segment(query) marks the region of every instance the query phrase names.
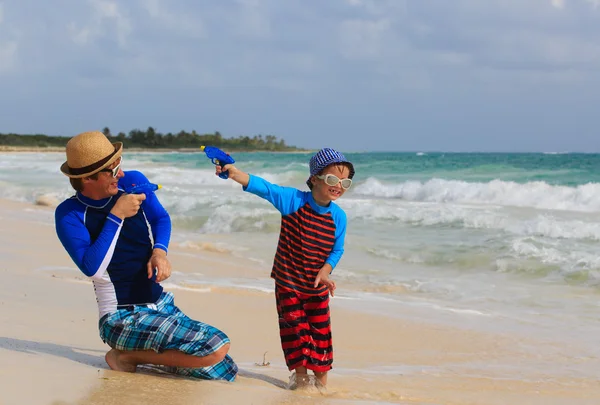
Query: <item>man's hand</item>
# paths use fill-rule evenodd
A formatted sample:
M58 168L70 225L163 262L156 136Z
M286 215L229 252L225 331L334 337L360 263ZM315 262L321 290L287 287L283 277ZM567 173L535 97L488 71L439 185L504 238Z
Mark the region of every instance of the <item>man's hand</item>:
M314 287L315 288L322 284L327 286L332 297L334 296L334 292L336 288L335 282L329 278L330 272L333 270L330 264L325 264L321 269L317 275L315 280Z
M155 269L157 269L156 280L157 284L158 283L165 280L170 277L171 273L171 265L164 250L157 248L155 248L151 257L147 264L148 279L151 279L153 275Z
M139 194L121 194L114 206L110 212L114 215L122 219L122 220L129 217L136 215L139 209L142 202L146 199L146 195L143 193Z

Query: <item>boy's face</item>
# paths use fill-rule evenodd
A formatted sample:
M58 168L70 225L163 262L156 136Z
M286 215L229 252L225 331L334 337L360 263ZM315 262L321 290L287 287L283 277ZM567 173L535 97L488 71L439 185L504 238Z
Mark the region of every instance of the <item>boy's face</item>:
M320 179L315 176L312 176L311 181L313 185L312 191L314 199L318 202L325 202L334 201L341 197L345 192L341 185L341 182L334 186L327 185L324 179ZM334 175L340 179L346 179L350 174L350 170L345 165L335 164L325 168L321 174L325 177L328 173Z

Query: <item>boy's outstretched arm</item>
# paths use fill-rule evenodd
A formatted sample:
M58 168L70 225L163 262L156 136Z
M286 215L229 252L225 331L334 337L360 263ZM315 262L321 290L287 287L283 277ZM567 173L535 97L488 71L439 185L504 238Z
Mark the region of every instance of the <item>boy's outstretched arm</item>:
M240 184L244 187L247 187L249 182L249 174L237 169L233 164L229 164L222 167L219 165L215 165L216 175L218 175L224 171L229 171L229 178L235 181Z

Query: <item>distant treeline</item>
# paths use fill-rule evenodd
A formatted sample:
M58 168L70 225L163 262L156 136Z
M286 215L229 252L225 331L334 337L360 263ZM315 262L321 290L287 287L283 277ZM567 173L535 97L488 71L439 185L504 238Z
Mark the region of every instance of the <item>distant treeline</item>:
M302 150L293 146L286 145L284 140L272 135L257 135L252 137L242 136L225 138L217 131L212 134L199 134L194 131L190 132L182 131L175 134L171 133L164 134L157 132L151 126L146 131L135 129L126 134L123 131L114 136L107 126L101 131L113 142L124 142L127 148L169 149L196 148L202 145L210 145L229 150L253 150L276 151L285 151ZM41 134L26 135L18 134L0 134L0 145L20 147L64 147L70 138L61 136L49 136Z

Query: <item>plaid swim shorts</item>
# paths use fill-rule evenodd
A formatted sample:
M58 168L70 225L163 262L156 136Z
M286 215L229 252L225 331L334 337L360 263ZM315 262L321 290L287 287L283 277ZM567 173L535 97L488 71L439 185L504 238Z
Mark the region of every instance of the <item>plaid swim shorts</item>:
M153 350L160 353L166 350L179 350L185 353L202 357L213 353L231 340L220 330L207 324L190 319L174 304L174 298L172 292L163 292L156 304L147 307L141 306L132 306L103 316L99 322L100 338L112 348L123 351L140 350ZM201 379L234 381L238 370L237 366L230 356L226 355L222 361L209 367L193 368L167 367L167 371L184 376Z

